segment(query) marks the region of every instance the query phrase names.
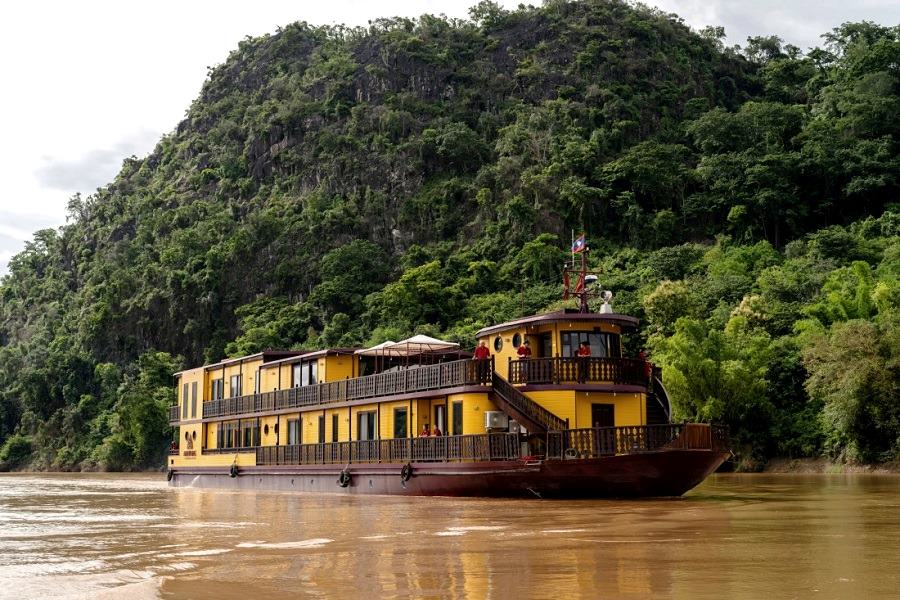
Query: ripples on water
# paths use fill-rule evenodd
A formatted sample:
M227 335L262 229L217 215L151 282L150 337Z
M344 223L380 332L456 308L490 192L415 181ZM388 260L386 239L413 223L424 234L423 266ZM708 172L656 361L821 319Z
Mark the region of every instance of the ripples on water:
M447 598L650 597L731 598L790 597L843 598L896 596L900 587L900 478L893 476L728 475L714 477L682 500L562 501L324 496L180 489L168 489L162 475L0 475L0 598L167 598L428 597Z

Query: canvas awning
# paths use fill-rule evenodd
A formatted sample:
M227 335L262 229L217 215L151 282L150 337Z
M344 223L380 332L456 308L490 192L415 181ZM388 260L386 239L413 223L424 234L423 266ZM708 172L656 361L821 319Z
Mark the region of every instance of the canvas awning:
M441 340L425 335L419 334L398 342L384 342L373 347L356 351L358 355L375 356L392 356L396 357L421 355L421 354L445 351L455 351L459 349L458 343Z
M444 341L423 334L419 334L398 342L389 347L389 351L393 354L401 356L408 356L434 352L447 351L455 351L459 349L459 343Z
M395 342L389 340L381 343L369 348L358 350L354 353L358 355L373 356L383 355L387 354L386 349L395 344Z

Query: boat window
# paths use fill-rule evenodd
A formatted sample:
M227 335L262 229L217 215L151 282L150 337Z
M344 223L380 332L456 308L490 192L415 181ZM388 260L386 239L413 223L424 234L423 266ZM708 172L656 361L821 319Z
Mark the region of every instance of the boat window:
M318 443L325 443L325 415L319 415L318 420Z
M408 426L408 415L407 408L394 408L394 424L393 437L396 439L409 437Z
M514 348L518 348L521 344L522 341L521 334L517 332L513 336L512 340L512 344Z
M338 442L339 424L339 416L336 414L332 414L332 442Z
M229 382L230 388L230 397L237 397L242 395L242 375L232 375Z
M198 387L197 382L192 382L191 391L191 410L192 418L196 418L197 414Z
M591 350L591 356L596 357L602 357L619 356L619 336L615 334L598 332L576 332L565 332L561 333L561 356L566 357L571 357L576 355L579 346L584 340L589 343Z
M375 426L376 411L358 412L358 440L371 440L376 439Z
M502 336L498 335L495 339L493 345L496 352L500 352L502 349L503 345L503 341Z
M211 400L221 400L224 396L224 382L222 378L218 378L211 381Z
M188 384L184 382L182 390L182 419L185 420L188 418Z
M452 435L463 435L463 402L454 402L452 405Z
M288 421L288 445L296 445L300 443L300 419L292 419Z
M297 387L298 385L303 386L312 385L316 384L318 379L317 374L317 360L301 362L299 368L300 375L298 384L297 372L298 366L294 366L294 386Z

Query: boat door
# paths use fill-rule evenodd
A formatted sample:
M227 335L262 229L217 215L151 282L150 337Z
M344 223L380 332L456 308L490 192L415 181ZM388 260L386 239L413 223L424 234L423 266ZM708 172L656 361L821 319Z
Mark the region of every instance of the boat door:
M548 358L552 357L552 350L551 333L544 333L539 336L540 343L539 344L539 357Z
M615 418L614 413L615 406L612 404L607 404L593 403L591 406L591 419L592 427L615 427Z
M448 435L448 431L446 425L446 405L438 405L434 407L434 426L440 429L443 435Z

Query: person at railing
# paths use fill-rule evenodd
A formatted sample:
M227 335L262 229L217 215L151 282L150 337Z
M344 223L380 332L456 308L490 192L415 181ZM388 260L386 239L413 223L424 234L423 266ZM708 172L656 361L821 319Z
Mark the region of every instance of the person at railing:
M420 434L419 437L428 437L432 435L430 428L430 424L426 423L423 428L423 429Z
M649 382L650 382L653 370L653 365L648 359L645 350L641 349L638 354L638 359L643 362L643 366L644 374Z
M441 430L436 424L435 426L432 430L432 436L438 437L443 435Z
M491 353L485 341L481 341L479 345L475 349L473 358L476 366L476 375L479 382L485 382L489 379L490 371L490 363Z
M589 342L582 340L577 351L578 369L578 382L583 384L586 380L591 354L591 348Z
M517 355L519 359L527 359L531 357L532 353L529 342L526 338L517 350Z

